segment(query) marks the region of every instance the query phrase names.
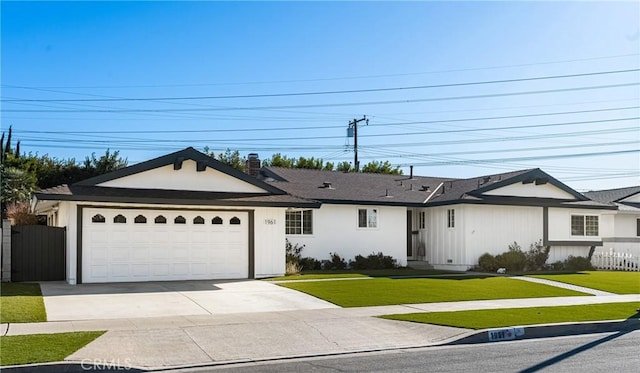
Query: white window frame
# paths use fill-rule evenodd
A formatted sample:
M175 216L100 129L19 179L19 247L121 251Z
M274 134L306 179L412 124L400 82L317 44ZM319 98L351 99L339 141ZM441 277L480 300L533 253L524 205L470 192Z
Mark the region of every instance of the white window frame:
M451 228L451 229L455 228L455 209L447 209L447 228Z
M357 225L358 229L377 229L379 226L379 208L357 208ZM361 211L365 211L366 221L366 226L361 225L360 217Z
M570 221L570 232L572 237L599 237L599 216L597 215L575 214L571 214ZM581 232L574 233L573 227L574 225L574 218L582 218L582 223ZM593 230L593 221L595 218L595 233ZM589 224L589 220L591 220L591 225Z
M313 225L313 209L300 209L298 210L287 210L285 213L285 235L291 235L308 236L313 235L314 228ZM295 215L299 215L300 226L292 226L290 219L291 215ZM304 224L309 221L310 221L310 224ZM306 230L307 227L310 230Z

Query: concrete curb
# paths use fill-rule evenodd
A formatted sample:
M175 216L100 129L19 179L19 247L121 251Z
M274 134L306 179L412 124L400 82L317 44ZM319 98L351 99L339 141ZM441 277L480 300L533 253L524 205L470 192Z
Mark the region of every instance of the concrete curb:
M471 335L466 336L444 344L445 345L453 345L474 344L496 342L500 340L490 340L490 333L496 331L516 330L512 338L502 340L518 340L564 336L587 334L639 330L640 328L640 319L626 319L624 320L618 320L576 323L548 324L539 325L519 326L481 330Z

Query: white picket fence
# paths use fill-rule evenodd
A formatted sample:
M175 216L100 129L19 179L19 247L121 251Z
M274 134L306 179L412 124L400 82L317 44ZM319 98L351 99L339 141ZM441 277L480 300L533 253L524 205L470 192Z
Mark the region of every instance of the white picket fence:
M607 252L595 252L592 257L591 262L595 269L625 271L640 271L640 257L630 253L616 252L612 248Z

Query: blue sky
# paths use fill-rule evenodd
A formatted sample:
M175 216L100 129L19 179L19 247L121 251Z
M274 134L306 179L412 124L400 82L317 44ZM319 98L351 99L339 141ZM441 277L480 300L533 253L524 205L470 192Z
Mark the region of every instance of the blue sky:
M408 170L410 163L420 175L468 177L538 166L578 190L601 189L640 185L640 6L638 2L239 2L1 2L1 57L2 131L11 126L24 151L80 160L91 153L102 154L106 149L119 150L132 164L187 147L238 150L244 155L255 151L264 159L279 151L290 156L312 156L335 162L353 160L352 139L345 137L348 121L367 115L370 124L359 128L360 163L387 160Z

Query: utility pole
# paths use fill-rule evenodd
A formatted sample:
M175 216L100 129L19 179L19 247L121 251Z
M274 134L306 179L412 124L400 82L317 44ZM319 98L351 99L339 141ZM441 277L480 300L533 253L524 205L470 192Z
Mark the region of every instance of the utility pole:
M368 120L365 115L360 119L354 119L350 121L348 127L348 137L354 137L354 168L356 172L359 172L358 149L357 150L358 144L358 132L357 134L358 123L364 121L368 126ZM349 130L353 130L351 133Z

